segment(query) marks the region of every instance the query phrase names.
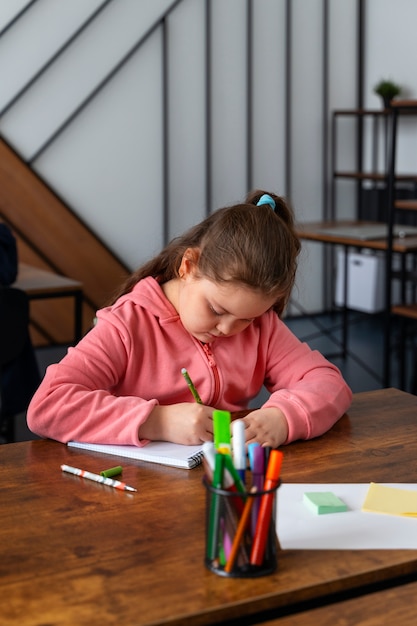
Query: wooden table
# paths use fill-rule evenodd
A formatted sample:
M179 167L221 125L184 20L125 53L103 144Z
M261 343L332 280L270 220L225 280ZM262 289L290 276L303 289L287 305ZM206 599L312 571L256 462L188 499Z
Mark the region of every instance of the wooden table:
M39 440L0 446L0 466L2 470L0 520L0 571L2 595L1 626L40 626L46 624L57 626L124 624L123 626L151 624L194 625L241 622L254 623L311 608L309 602L324 606L352 595L363 595L384 586L393 587L417 580L417 550L280 551L278 569L275 574L257 579L227 579L208 571L203 564L205 495L201 481L204 470L200 467L190 471L123 459L125 482L138 488L138 493L130 494L60 472L60 464L65 463L96 472L120 463L120 458L71 449L57 442ZM306 442L297 442L285 447L282 480L288 482L412 482L417 480L417 396L391 389L356 394L350 411L325 436Z
M396 624L400 626L415 626L417 615L417 582L407 584L368 594L356 598L335 603L321 607L264 622L262 626L382 626L386 624Z
M76 343L81 339L82 333L82 315L83 293L83 287L82 283L76 280L51 272L23 263L19 263L17 280L12 286L20 289L26 292L30 300L68 297L69 296L74 298L74 343Z

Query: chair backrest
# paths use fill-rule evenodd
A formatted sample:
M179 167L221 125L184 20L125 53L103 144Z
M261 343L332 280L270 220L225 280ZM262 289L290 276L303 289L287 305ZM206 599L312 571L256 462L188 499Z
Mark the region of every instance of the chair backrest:
M29 322L29 305L28 298L25 292L11 287L0 287L0 367L18 357L21 353L26 342Z

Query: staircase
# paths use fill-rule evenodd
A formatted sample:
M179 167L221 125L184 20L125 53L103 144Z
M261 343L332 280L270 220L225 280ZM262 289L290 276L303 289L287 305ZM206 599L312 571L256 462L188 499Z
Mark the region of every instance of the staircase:
M0 218L12 227L18 242L19 260L23 262L79 280L83 283L85 298L83 309L83 331L87 331L91 326L96 310L107 302L116 288L128 275L127 268L87 227L62 201L13 151L5 142L0 140ZM60 300L40 300L31 303L31 335L35 346L70 343L73 336L73 305L70 298Z

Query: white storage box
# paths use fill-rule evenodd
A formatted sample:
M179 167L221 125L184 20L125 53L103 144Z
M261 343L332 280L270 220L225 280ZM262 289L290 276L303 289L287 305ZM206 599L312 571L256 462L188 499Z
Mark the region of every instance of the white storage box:
M385 259L384 255L377 254L357 253L348 251L348 279L347 300L346 304L348 308L368 313L376 313L385 309ZM339 250L337 256L337 272L335 302L337 306L344 306L344 270L345 250ZM399 302L399 289L398 280L393 284L392 302Z

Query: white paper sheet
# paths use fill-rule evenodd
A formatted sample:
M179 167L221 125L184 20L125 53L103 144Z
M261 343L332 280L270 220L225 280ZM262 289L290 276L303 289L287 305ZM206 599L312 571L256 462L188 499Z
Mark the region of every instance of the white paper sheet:
M283 483L278 491L277 506L277 532L282 549L417 549L417 518L410 518L374 513L367 513L360 511L370 484L287 484ZM331 491L348 505L348 512L318 515L310 511L303 502L303 494L307 491ZM387 486L408 489L417 490L417 484L401 484L383 483Z

